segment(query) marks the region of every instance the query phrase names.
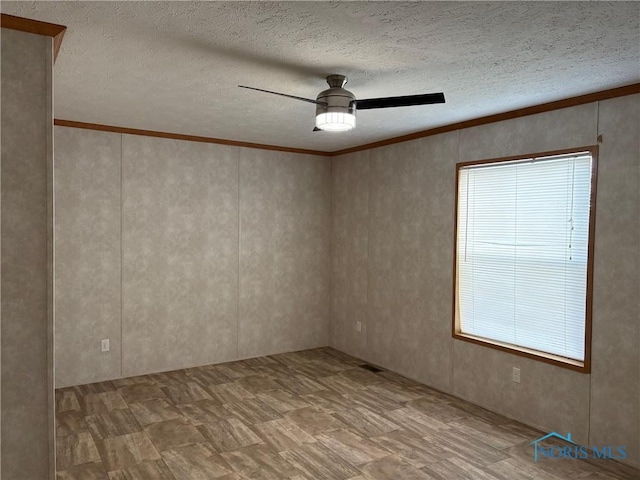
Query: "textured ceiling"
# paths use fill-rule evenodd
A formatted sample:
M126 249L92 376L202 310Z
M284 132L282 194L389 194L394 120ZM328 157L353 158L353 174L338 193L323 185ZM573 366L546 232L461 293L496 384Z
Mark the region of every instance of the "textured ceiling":
M2 2L1 11L5 13L68 26L55 67L55 118L293 147L333 151L483 116L639 82L640 78L640 2L227 2ZM359 99L444 91L447 104L359 111L356 130L344 133L313 132L315 107L310 104L238 88L240 84L312 98L327 87L323 77L334 72L349 76L348 87Z

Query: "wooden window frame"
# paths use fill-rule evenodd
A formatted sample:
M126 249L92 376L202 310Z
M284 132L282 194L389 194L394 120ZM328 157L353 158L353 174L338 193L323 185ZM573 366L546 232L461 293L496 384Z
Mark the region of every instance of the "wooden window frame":
M452 313L452 336L455 340L459 340L495 349L516 355L540 361L582 373L591 373L592 318L593 284L596 206L598 160L598 145L589 146L505 157L462 162L456 163L456 174L454 224L453 288ZM460 170L465 167L494 163L522 160L549 156L566 155L581 152L589 152L592 157L592 162L588 242L588 247L585 322L585 349L584 362L519 346L463 333L461 329L457 306L458 296L457 266L458 260L458 221Z

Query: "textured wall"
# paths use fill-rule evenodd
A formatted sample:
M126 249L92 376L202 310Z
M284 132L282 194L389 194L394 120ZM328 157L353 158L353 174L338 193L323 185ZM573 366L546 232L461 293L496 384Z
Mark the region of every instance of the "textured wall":
M285 153L245 149L240 159L240 291L239 314L239 357L248 357L325 346L329 343L329 241L330 219L330 161L324 157L304 156Z
M57 286L56 387L64 386L327 345L328 341L330 193L330 161L326 158L208 144L56 127ZM100 339L111 339L111 352L100 352Z
M333 171L332 293L332 346L444 390L451 391L452 344L450 340L450 323L441 321L451 315L451 301L450 296L452 253L449 248L452 241L454 192L451 188L457 154L458 132L436 136L334 158ZM362 321L362 333L357 333L355 321Z
M78 136L73 129L55 128L55 179L56 239L55 250L56 266L55 283L56 321L55 336L56 384L71 385L118 377L121 371L121 352L120 348L121 316L120 298L121 292L120 192L121 164L121 134L87 131ZM101 353L100 339L111 339L110 353Z
M123 376L222 362L236 358L237 350L238 222L238 148L202 143L124 135L123 143Z
M334 159L332 165L332 231L331 254L331 343L335 348L363 358L367 353L368 260L369 253L368 248L369 186L370 150L352 154L349 161L343 161L339 158ZM361 333L357 332L355 324L361 321Z
M640 95L599 102L599 133L603 135L603 142L600 148L597 201L596 240L595 245L593 321L590 441L594 443L626 443L636 463L640 463L640 206Z
M451 284L451 208L453 201L451 190L451 160L456 158L457 132L446 134L373 150L371 154L369 241L369 301L368 344L372 355L390 368L443 390L449 390L451 361L450 325L440 320L450 315L451 302L447 295Z
M52 38L2 28L1 39L2 56L1 169L1 313L1 380L2 434L1 451L2 461L0 477L5 480L53 478L53 436L52 374L52 311L49 300L52 223L50 214L52 143Z
M640 327L638 323L640 275L638 247L640 243L638 114L640 97L636 95L500 122L336 158L333 165L332 300L332 346L414 378L521 421L547 430L570 431L579 442L627 444L631 463L640 463L640 389L638 380ZM450 338L454 226L455 164L460 161L531 153L596 144L598 132L605 137L600 151L596 226L592 372L591 376ZM511 366L521 367L522 383L516 384L510 381ZM356 319L364 322L362 334L355 332Z

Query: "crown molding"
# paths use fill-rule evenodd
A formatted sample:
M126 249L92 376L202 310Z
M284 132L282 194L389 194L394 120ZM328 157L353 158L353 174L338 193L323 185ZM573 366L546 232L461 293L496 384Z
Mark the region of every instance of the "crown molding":
M14 16L2 13L0 20L0 27L35 34L52 37L53 39L53 44L54 62L57 57L67 27L60 25Z
M598 101L640 93L640 83L634 84L579 96L529 107L492 115L426 130L345 149L331 152L329 156L337 156L408 141L461 129L527 116Z
M336 151L321 151L246 142L215 138L129 128L81 122L59 119L54 119L54 124L60 126L155 137L219 144L267 150L316 155L332 157L404 142L448 132L526 116L608 99L640 93L640 83L630 85L524 108L434 128L345 149Z
M59 126L93 130L116 133L145 136L198 142L216 144L249 148L294 153L326 156L330 156L331 152L318 151L314 150L279 146L246 142L215 138L157 131L130 128L74 121L59 119L54 119L54 125Z

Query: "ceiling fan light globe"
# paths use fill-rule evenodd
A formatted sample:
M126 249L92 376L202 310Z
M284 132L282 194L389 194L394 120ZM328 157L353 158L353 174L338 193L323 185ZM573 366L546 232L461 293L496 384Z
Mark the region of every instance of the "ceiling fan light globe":
M316 127L324 131L330 131L339 132L351 130L356 126L356 118L354 114L342 112L337 112L332 112L318 113L316 117Z

